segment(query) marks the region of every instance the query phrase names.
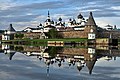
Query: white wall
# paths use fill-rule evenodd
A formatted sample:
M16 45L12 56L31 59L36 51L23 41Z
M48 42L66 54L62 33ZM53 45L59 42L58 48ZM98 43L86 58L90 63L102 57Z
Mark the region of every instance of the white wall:
M10 36L8 35L2 35L2 40L10 40Z
M89 33L88 35L88 39L95 39L95 34L93 33Z
M95 49L92 48L88 48L88 53L95 53Z

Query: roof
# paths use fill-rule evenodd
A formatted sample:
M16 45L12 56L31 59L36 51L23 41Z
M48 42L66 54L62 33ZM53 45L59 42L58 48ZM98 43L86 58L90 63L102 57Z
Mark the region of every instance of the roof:
M86 26L76 26L73 28L84 28Z
M8 56L11 61L12 59L12 58L16 52L9 52L11 53L7 53Z
M90 26L88 25L92 26L96 26L96 24L93 17L92 12L90 12L89 18L86 24L84 25Z
M60 22L61 23L56 24L56 26L66 26Z
M107 27L111 27L109 28L114 27L112 26L108 24L109 25L104 26Z
M56 28L54 26L50 25L46 26L43 28Z
M86 61L86 66L87 66L89 70L89 74L92 74L92 71L95 64L96 60L92 60L94 61Z
M46 22L51 22L51 20L50 19L46 19L45 23Z
M6 30L11 31L15 31L15 30L12 26L12 24L10 24L9 28Z
M28 27L23 30L23 31L27 29L36 30L43 29L41 28L43 27L35 28Z

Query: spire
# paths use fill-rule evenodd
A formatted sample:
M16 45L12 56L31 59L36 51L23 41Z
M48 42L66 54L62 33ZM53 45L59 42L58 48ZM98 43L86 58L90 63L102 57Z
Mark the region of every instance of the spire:
M11 61L13 56L14 56L15 52L10 52L12 53L6 53L8 56Z
M90 12L89 18L86 24L88 26L96 26L96 24L93 17L92 12Z
M80 72L82 70L82 66L77 66L78 71Z
M14 53L10 53L9 59L12 60L12 58L15 53L14 51Z
M50 14L48 10L48 17L50 17Z
M89 74L92 74L92 71L96 61L94 60L92 61L86 61L86 66L87 66L89 70Z
M47 66L47 77L49 77L49 66Z
M15 30L12 26L12 24L10 24L9 28L6 30L11 31L15 31Z

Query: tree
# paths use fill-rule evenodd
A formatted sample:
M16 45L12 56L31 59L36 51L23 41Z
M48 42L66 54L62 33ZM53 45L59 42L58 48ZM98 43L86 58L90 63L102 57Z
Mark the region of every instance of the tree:
M16 36L14 37L21 39L24 37L24 34L18 33L14 35Z
M49 29L48 36L48 37L54 39L52 38L57 38L58 33L56 29L51 29L50 31Z

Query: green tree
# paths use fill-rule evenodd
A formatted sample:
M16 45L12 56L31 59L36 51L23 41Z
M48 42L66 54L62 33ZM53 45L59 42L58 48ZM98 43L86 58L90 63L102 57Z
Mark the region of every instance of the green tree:
M50 31L49 29L48 36L48 37L54 39L52 38L57 38L58 33L56 29L51 29Z
M14 35L16 36L14 37L21 39L24 37L24 34L18 33Z

